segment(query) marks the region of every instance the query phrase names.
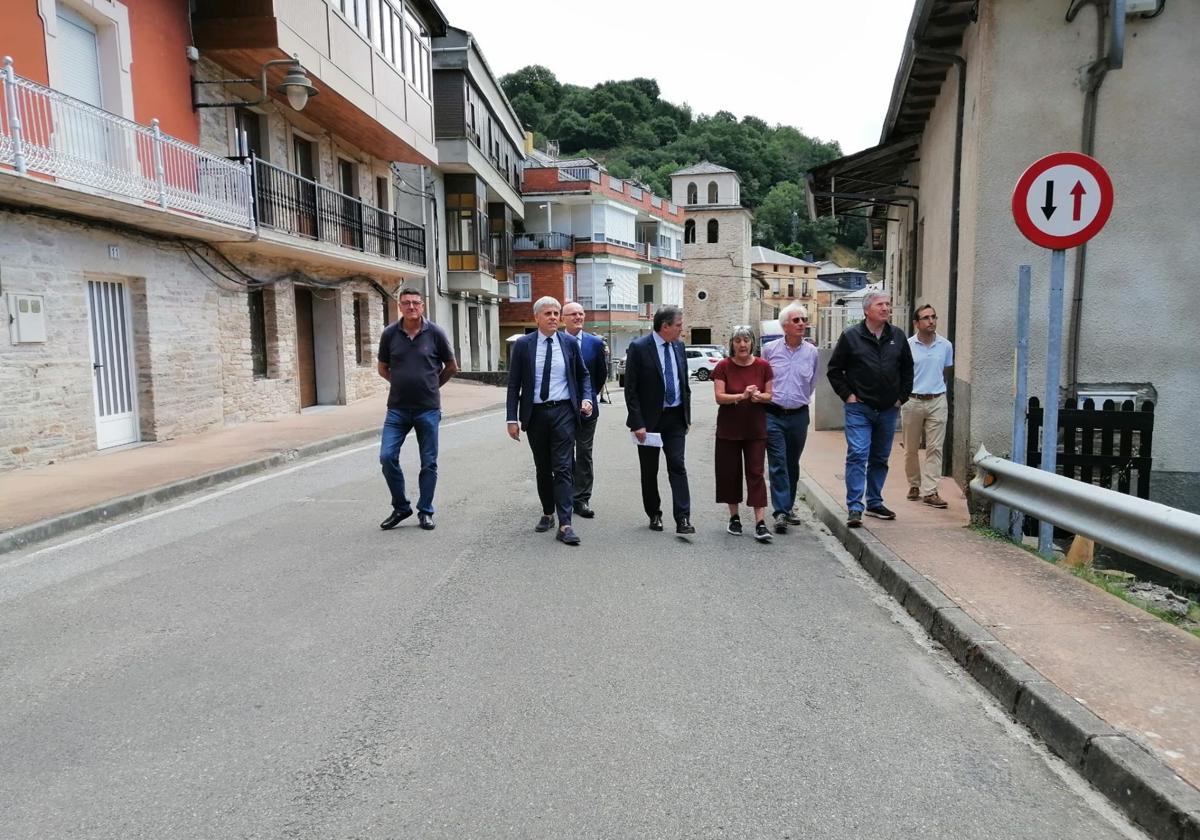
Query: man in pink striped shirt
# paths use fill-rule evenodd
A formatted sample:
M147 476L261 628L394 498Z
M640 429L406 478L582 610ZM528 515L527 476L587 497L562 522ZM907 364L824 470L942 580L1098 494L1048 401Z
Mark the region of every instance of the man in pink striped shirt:
M808 317L806 306L794 301L782 310L779 319L784 337L764 346L761 357L770 364L774 373L771 403L766 404L768 441L767 446L769 480L775 532L784 535L789 524L801 524L794 510L799 471L799 461L805 444L809 422L809 410L815 383L818 353L816 347L803 340Z

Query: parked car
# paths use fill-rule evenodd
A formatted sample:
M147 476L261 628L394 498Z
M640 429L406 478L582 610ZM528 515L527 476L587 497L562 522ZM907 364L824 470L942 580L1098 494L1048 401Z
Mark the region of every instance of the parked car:
M725 356L724 352L718 347L710 346L695 345L685 347L685 354L690 375L701 381L706 381L710 379L711 373L716 366Z
M691 344L686 347L690 349L709 350L713 350L719 353L722 358L727 357L727 351L724 346L715 344Z

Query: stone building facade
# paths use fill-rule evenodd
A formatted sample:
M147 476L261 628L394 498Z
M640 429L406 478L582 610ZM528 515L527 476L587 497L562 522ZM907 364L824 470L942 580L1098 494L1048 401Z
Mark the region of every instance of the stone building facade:
M46 108L55 95L54 120L73 120L85 128L75 135L31 129L18 139L6 119L0 133L0 317L12 325L0 339L0 469L39 465L123 444L172 438L225 425L295 413L309 405L341 404L385 393L388 384L376 373L375 353L383 327L397 316L393 296L402 285L426 286L426 237L420 221L409 223L392 163L436 164L428 60L422 77L403 78L403 88L360 89L383 71L319 78L317 105L298 111L278 89L283 66L294 52L352 48L375 60L393 61L331 6L319 20L330 36L296 50L280 43L221 42L239 27L204 15L238 12L229 5L200 4L189 21L188 5L150 0L142 6L107 3L113 14L41 16L22 8L0 43L22 62L6 82L24 108ZM100 51L86 62L54 46L52 28L93 26ZM133 70L127 98L115 113L89 92L89 72L99 91L122 65ZM226 106L192 110L190 82L255 77L247 63L272 68L265 100L256 84L202 84L195 89L201 103ZM253 37L308 37L281 26L255 29ZM445 32L446 21L429 5L424 30ZM406 93L406 126L397 123L396 92ZM133 56L105 50L105 44L128 43L132 31ZM203 56L188 63L192 32ZM297 69L311 77L323 62Z
M684 294L685 335L689 343L727 343L734 326L749 325L756 329L763 317L769 317L773 307L764 304L763 295L768 286L752 275L752 213L740 205L740 177L732 170L705 161L671 174L673 201L683 209L685 217L683 261L686 280Z

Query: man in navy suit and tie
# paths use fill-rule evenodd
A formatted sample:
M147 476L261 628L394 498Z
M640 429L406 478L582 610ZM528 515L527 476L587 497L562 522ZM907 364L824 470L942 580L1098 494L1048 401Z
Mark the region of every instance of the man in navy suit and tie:
M589 520L596 515L590 506L594 479L593 460L593 445L599 410L596 404L591 415L582 418L575 440L574 492L574 513ZM579 344L584 364L587 369L594 393L598 396L609 376L604 343L600 337L584 331L585 311L580 303L572 301L563 306L562 313L566 334L574 338Z
M581 544L572 527L574 486L573 469L574 448L581 417L589 417L593 411L593 388L576 339L558 333L561 306L557 300L547 295L534 303L533 312L538 329L515 341L510 354L507 402L507 430L510 437L519 441L521 429L526 431L535 462L538 493L543 513L534 531L545 532L552 527L556 511L559 527L555 538L571 547Z
M661 435L673 501L673 512L677 534L691 534L696 532L690 521L690 497L684 458L686 433L690 425L690 391L686 361L682 343L678 340L684 326L681 307L663 304L655 313L652 334L635 339L627 349L624 392L628 411L627 424L640 444L646 440L647 432L656 432ZM657 481L659 458L659 447L638 445L643 502L651 530L663 531L661 504Z

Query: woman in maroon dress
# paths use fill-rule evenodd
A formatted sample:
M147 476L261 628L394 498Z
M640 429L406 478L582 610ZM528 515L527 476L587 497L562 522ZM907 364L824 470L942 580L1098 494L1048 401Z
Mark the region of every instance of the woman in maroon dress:
M727 532L736 536L743 532L738 510L742 499L742 475L744 466L747 505L753 508L756 522L754 536L761 542L771 542L772 536L765 523L767 492L764 471L767 437L765 403L770 403L773 372L770 364L753 355L755 339L750 326L734 328L729 343L730 356L718 363L712 374L715 399L718 405L715 458L716 502L728 504L730 516Z

